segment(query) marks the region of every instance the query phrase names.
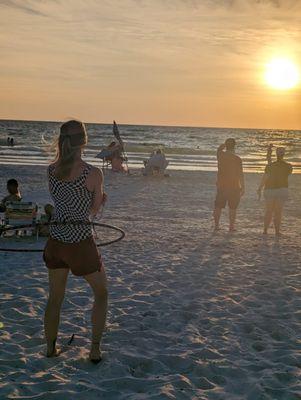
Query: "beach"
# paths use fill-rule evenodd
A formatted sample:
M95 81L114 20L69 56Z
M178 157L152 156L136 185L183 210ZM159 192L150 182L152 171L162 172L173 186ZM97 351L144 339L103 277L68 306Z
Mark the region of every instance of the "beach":
M272 232L265 238L262 234L263 201L258 202L255 192L261 175L253 173L246 174L246 192L238 213L237 232L228 234L226 213L223 218L221 231L213 235L212 208L215 192L215 172L172 171L170 178L144 178L137 169L129 176L107 172L105 176L105 188L109 199L101 221L119 226L126 231L126 238L120 242L102 249L109 285L109 308L108 321L102 344L103 361L95 367L87 360L90 336L90 312L92 304L92 293L83 279L70 275L62 311L58 343L66 349L58 358L46 359L43 333L43 314L47 296L47 271L40 254L28 253L0 253L1 334L0 339L0 398L7 399L181 399L244 399L251 400L280 399L301 399L300 369L301 365L300 340L301 323L300 312L300 278L301 274L300 235L301 231L300 218L301 176L296 174L291 177L290 199L286 206L283 227L283 237L276 239ZM44 166L2 166L0 187L4 188L7 177L18 177L23 194L41 203L49 201ZM65 344L74 332L75 338L70 347Z

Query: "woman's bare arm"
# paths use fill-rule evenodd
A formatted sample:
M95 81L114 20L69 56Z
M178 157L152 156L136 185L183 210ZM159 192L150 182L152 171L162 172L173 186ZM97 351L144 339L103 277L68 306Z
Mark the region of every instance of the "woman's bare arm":
M269 166L272 162L272 158L273 144L269 144L268 148L267 149L267 156L266 156L268 164Z
M105 200L106 200L106 196L103 190L103 174L99 168L93 167L90 174L87 179L86 184L87 187L89 191L93 192L93 200L90 212L90 214L92 218L96 216Z
M262 178L259 186L257 191L259 199L261 198L261 196L262 190L266 183L268 175L269 174L265 173L264 174Z

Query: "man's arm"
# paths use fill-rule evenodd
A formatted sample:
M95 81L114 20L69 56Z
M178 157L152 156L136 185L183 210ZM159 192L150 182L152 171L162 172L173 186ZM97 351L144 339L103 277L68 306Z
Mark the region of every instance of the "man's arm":
M222 154L223 154L224 150L226 147L225 143L224 143L220 145L217 150L217 159L219 159Z
M245 183L243 169L243 165L241 160L240 163L240 178L239 176L241 191L241 196L243 196L245 192Z
M266 183L268 175L269 174L265 173L264 174L262 178L259 186L257 190L257 192L259 200L261 199L262 190Z
M269 166L272 162L272 158L273 144L269 144L269 145L267 149L267 162Z

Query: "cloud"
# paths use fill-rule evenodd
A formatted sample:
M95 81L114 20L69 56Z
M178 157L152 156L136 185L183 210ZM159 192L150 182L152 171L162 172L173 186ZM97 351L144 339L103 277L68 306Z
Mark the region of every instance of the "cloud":
M289 9L296 6L300 6L300 0L179 0L184 4L191 7L197 8L205 6L223 7L232 9L235 8L242 9L240 8L249 7L270 6L276 8L280 8ZM170 1L166 0L164 1Z
M0 0L0 6L5 6L18 10L23 11L28 14L39 16L47 17L48 15L43 12L39 11L35 4L31 5L29 1L23 0L17 1L19 0Z
M0 83L13 88L20 98L32 90L46 95L56 87L63 93L77 92L79 102L82 91L92 98L109 97L115 92L129 98L135 94L145 96L156 95L158 99L169 93L180 99L183 94L188 98L189 93L195 97L223 99L226 93L242 93L246 97L254 88L254 73L273 51L288 51L298 56L301 62L300 45L301 37L300 2L293 0L151 0L10 0L0 0L0 47L2 56L0 60Z

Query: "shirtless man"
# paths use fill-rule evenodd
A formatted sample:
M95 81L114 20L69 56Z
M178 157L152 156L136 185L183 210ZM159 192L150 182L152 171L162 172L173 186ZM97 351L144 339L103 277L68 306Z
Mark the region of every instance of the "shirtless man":
M230 232L235 230L236 211L240 202L240 198L243 196L245 188L242 161L240 157L235 154L235 149L236 143L234 139L230 138L225 141L225 144L220 145L217 151L218 168L217 179L217 190L214 213L215 230L219 230L219 223L222 210L228 203L229 209L229 230Z

